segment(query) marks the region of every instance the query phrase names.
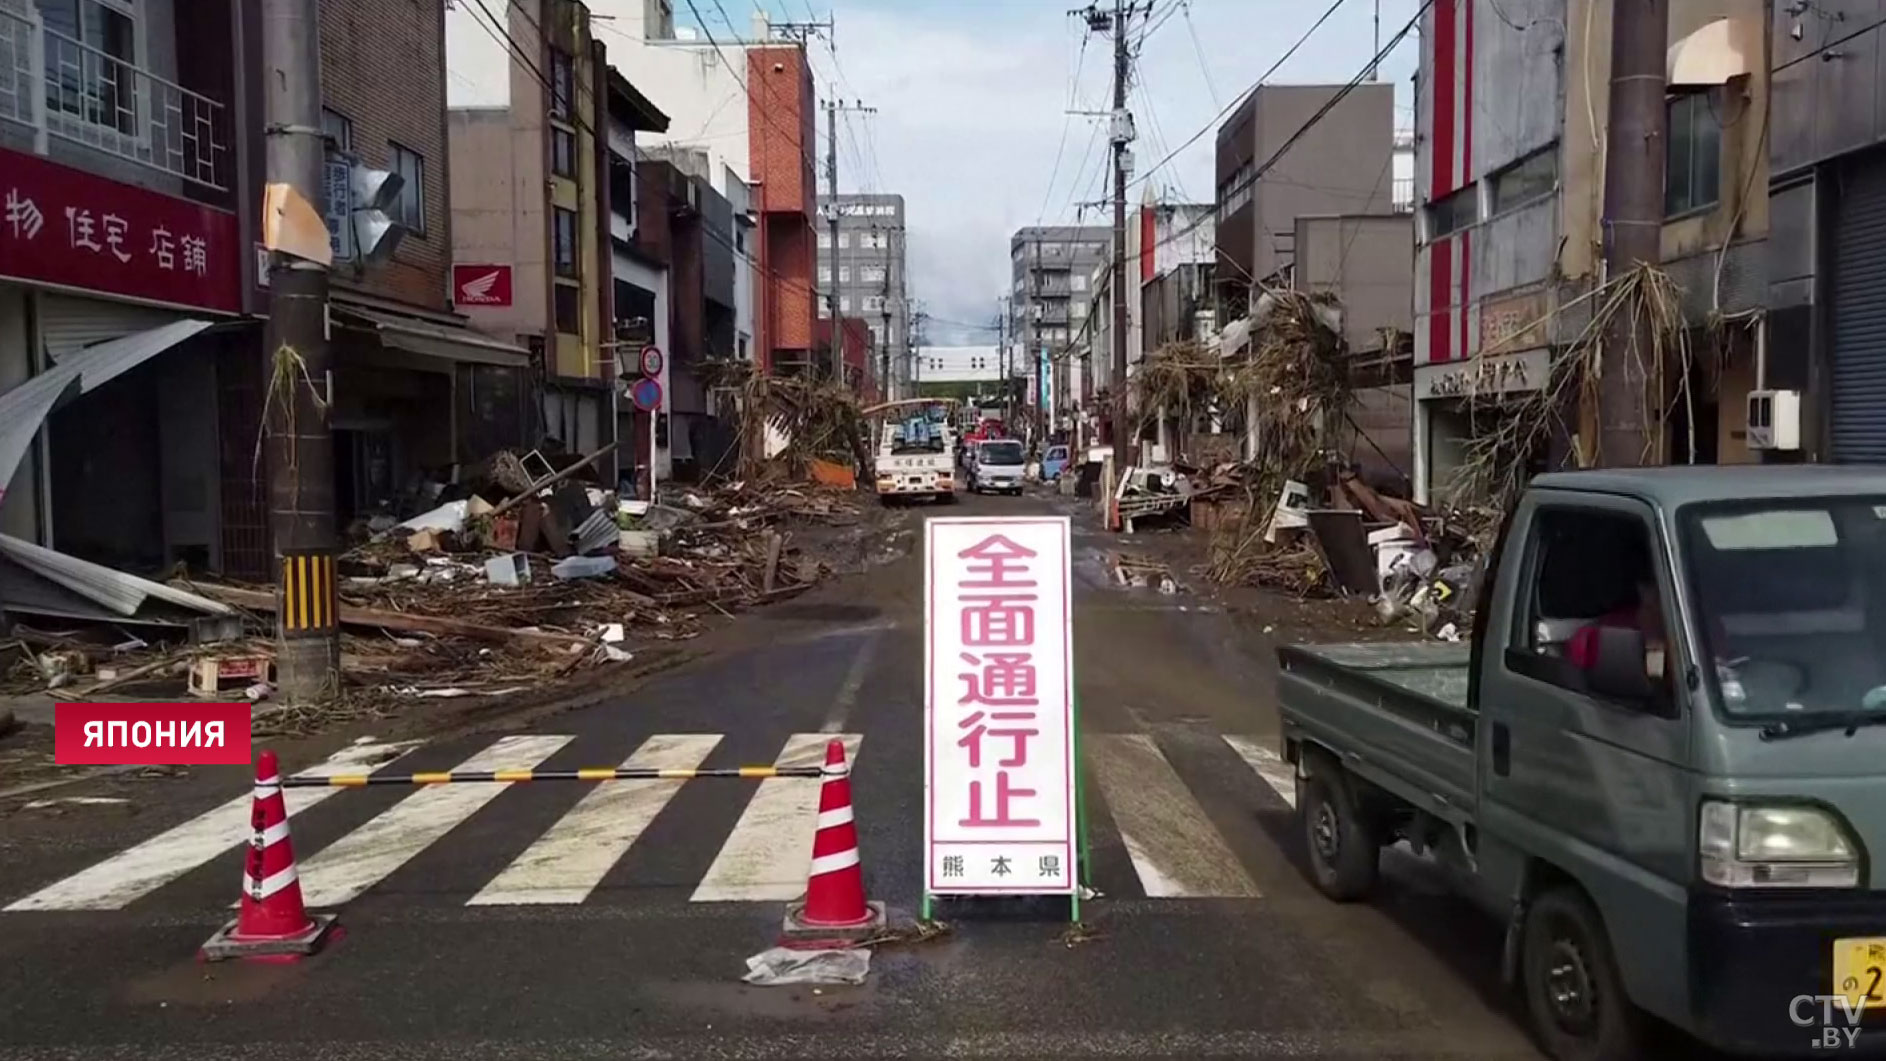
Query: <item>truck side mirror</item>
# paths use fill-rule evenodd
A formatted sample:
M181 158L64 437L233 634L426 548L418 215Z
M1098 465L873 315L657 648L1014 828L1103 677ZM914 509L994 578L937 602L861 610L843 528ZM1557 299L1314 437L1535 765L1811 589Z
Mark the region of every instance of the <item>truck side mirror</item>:
M1655 696L1655 688L1647 672L1644 634L1639 629L1602 625L1596 631L1597 642L1595 656L1589 669L1587 682L1589 690L1600 695L1637 704L1647 703Z

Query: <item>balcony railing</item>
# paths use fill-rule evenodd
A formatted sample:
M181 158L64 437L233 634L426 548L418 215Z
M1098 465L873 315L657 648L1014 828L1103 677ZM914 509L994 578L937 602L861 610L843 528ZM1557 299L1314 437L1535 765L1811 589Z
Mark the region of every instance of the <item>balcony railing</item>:
M24 4L0 0L0 121L16 122L36 131L36 150L46 154L48 137L56 137L218 190L229 187L230 151L226 106L98 49L45 27L31 0Z
M1394 211L1398 213L1409 213L1413 211L1414 205L1414 179L1410 178L1394 178L1392 182L1392 202Z

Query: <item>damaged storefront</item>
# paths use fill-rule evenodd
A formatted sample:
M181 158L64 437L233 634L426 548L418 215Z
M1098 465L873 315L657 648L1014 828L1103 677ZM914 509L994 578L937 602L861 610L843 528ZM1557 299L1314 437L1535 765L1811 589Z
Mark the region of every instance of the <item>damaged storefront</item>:
M1552 351L1548 343L1548 296L1532 292L1487 302L1470 313L1478 327L1477 341L1463 357L1445 358L1446 350L1429 343L1431 359L1413 367L1414 428L1413 487L1417 502L1439 506L1455 501L1471 502L1498 492L1494 484L1545 471L1552 418L1543 406L1552 380Z
M348 303L334 304L332 339L336 370L330 420L333 433L338 525L410 511L500 450L521 447L526 441L533 414L527 351L447 321L375 310ZM594 427L586 441L593 450Z
M181 563L202 569L220 564L219 383L225 362L259 346L260 325L241 317L245 245L235 213L92 173L40 156L0 150L8 187L9 222L0 231L0 494L0 533L122 568L151 571Z

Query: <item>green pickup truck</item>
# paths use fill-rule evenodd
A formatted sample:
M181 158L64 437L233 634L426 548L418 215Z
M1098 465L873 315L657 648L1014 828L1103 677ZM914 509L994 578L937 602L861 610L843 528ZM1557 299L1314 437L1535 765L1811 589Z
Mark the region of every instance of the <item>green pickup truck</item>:
M1471 642L1280 647L1283 752L1293 765L1313 882L1336 901L1362 899L1376 883L1381 848L1402 841L1445 866L1460 891L1506 925L1503 975L1519 989L1541 1047L1558 1060L1636 1057L1654 1017L1716 1048L1762 1055L1872 1052L1886 1047L1886 860L1886 772L1886 469L1749 465L1555 473L1537 477L1510 512L1489 562Z

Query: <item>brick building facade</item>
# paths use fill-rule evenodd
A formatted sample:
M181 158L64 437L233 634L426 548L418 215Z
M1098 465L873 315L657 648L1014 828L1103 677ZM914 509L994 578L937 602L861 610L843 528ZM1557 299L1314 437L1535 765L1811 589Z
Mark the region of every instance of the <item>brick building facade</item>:
M758 343L764 368L771 372L798 372L810 363L816 343L816 247L813 225L816 209L816 175L814 166L816 105L811 70L802 45L751 47L747 51L751 180L758 187L760 300Z
M393 170L399 161L416 158L422 175L418 196L423 228L407 232L392 261L368 274L350 265L337 265L331 275L332 287L439 312L449 310L451 239L447 191L449 176L445 92L444 13L441 4L386 3L381 0L324 0L320 3L323 119L338 147L355 155L368 167Z

